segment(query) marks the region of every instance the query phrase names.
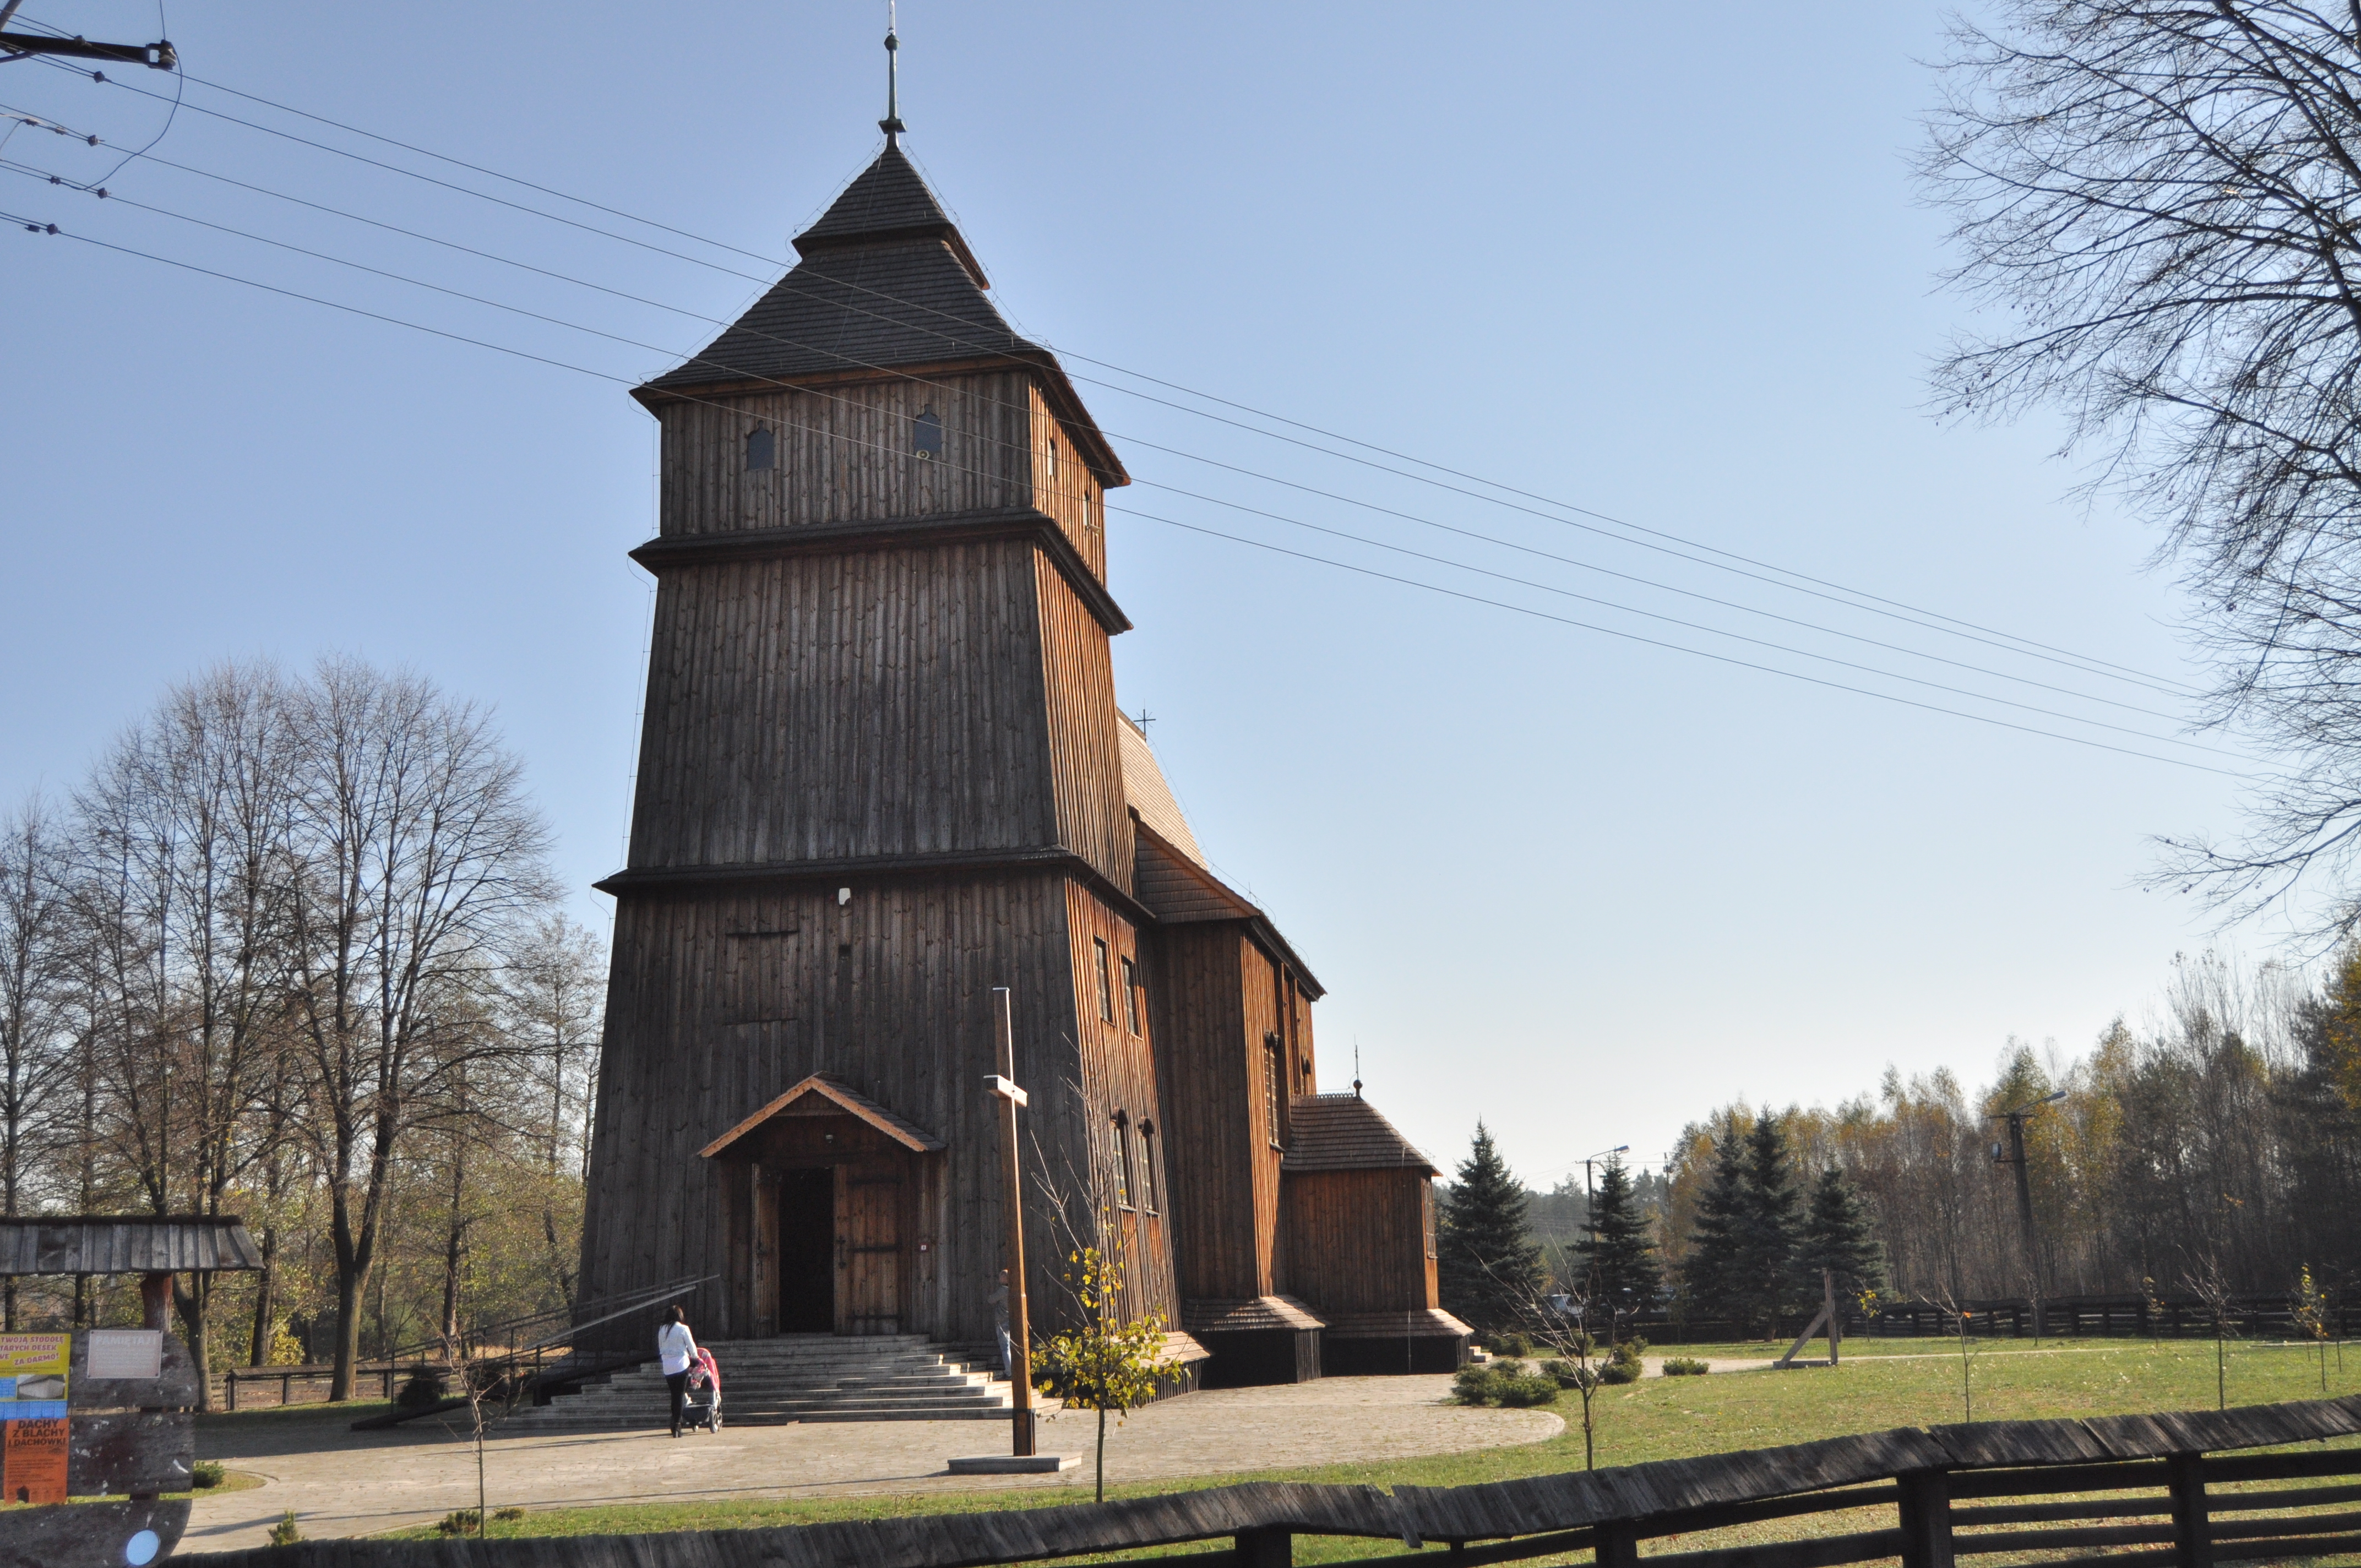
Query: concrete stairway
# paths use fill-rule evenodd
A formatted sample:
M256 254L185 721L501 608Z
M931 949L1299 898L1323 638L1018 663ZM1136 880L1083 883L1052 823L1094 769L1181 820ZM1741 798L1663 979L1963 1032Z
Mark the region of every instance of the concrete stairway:
M723 1426L829 1421L1006 1418L1011 1392L988 1354L972 1347L937 1344L921 1335L842 1337L798 1333L771 1339L708 1344L721 1371ZM510 1433L537 1429L591 1430L660 1429L669 1426L669 1398L658 1365L653 1360L541 1406L519 1409L503 1425Z

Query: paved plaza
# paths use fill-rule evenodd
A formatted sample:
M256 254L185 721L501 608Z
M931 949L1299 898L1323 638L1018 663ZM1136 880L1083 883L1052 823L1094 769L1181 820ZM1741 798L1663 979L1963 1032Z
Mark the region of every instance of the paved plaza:
M492 1439L487 1445L488 1495L492 1508L830 1496L1091 1485L1090 1464L1054 1477L951 1477L944 1468L950 1456L1000 1451L1008 1438L1005 1422L962 1420L835 1423L737 1429L673 1440L663 1431L561 1433ZM1301 1385L1202 1392L1147 1407L1109 1432L1107 1469L1110 1485L1336 1463L1378 1461L1535 1442L1562 1432L1565 1422L1552 1412L1449 1406L1447 1376L1329 1378ZM317 1418L291 1415L209 1426L198 1436L199 1455L267 1480L261 1487L199 1497L182 1552L264 1545L269 1526L291 1508L307 1538L358 1536L433 1521L478 1501L473 1447L460 1432L426 1419L390 1431L356 1433L325 1409ZM1079 1412L1042 1422L1042 1449L1089 1455L1095 1420Z

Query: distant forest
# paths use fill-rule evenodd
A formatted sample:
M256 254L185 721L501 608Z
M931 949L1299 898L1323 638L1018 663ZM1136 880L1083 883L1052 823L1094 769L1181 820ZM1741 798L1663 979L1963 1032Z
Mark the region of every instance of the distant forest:
M1993 1158L2006 1126L1994 1113L2063 1093L2025 1121L2041 1293L2187 1296L2211 1286L2257 1296L2289 1292L2304 1268L2333 1289L2361 1282L2361 948L2346 950L2318 986L2275 962L2244 974L2215 957L2179 959L2158 1019L2143 1029L2118 1019L2085 1055L2065 1058L2011 1040L1992 1080L1971 1091L1948 1069L1908 1080L1890 1069L1878 1090L1827 1108L1725 1106L1689 1126L1668 1161L1669 1192L1658 1223L1662 1248L1676 1263L1686 1253L1718 1137L1744 1135L1759 1115L1776 1115L1804 1180L1837 1164L1872 1204L1894 1295L1905 1299L2024 1298L2034 1291L2016 1212L2014 1168Z
M1688 1125L1660 1169L1632 1171L1636 1207L1652 1220L1666 1279L1681 1279L1719 1138L1745 1137L1763 1115L1777 1119L1799 1188L1806 1191L1834 1164L1871 1207L1887 1272L1886 1299L2023 1299L2034 1293L2016 1208L2015 1168L1993 1158L2007 1135L1999 1113L2061 1095L2025 1118L2041 1294L2190 1297L2213 1288L2239 1295L2286 1295L2303 1271L2337 1294L2361 1288L2361 946L2341 953L2319 983L2276 961L2242 972L2214 955L2178 959L2156 1020L2136 1027L2121 1017L2079 1057L2009 1040L1990 1080L1971 1089L1949 1068L1909 1079L1890 1069L1877 1089L1829 1107L1724 1105ZM1560 1286L1577 1277L1567 1253L1588 1222L1580 1168L1545 1191L1526 1188L1526 1234Z

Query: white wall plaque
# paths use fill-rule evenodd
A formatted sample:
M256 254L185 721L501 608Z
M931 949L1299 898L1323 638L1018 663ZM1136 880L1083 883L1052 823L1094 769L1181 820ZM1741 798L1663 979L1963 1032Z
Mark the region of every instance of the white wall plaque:
M85 1376L93 1379L155 1379L160 1376L164 1336L161 1331L146 1329L89 1330Z

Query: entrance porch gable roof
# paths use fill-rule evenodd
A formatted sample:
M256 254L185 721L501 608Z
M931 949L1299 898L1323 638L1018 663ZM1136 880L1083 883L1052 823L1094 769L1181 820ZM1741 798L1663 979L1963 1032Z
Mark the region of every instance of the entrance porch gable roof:
M814 1095L859 1119L913 1151L923 1153L941 1151L947 1146L941 1139L858 1092L840 1080L826 1074L811 1074L751 1114L699 1151L702 1157L717 1157L767 1121L787 1111L794 1102Z

